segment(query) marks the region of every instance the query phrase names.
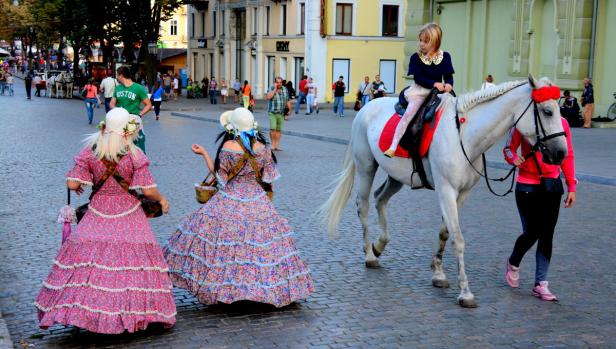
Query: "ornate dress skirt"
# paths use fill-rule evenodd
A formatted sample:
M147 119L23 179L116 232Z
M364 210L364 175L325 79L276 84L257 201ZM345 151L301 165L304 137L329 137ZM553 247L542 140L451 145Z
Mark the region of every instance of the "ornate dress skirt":
M244 300L266 303L281 307L307 297L314 289L313 282L306 264L301 260L292 237L293 233L285 218L278 215L272 203L256 180L254 172L248 162L236 177L226 184L228 171L241 159L242 154L223 150L220 155L219 183L222 188L207 203L183 219L163 250L170 269L171 279L175 286L185 288L198 297L202 304L229 303ZM262 179L270 183L279 176L272 159L269 147L255 154L263 173Z

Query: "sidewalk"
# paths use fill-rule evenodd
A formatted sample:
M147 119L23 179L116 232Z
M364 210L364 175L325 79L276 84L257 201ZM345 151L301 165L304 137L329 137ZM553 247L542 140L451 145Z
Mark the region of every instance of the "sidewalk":
M581 181L607 185L616 186L616 130L595 128L591 129L572 128L572 137L575 149L577 178ZM332 104L320 104L320 114L305 115L306 110L303 104L299 114L292 113L291 117L284 125L283 134L346 145L350 136L351 125L356 114L351 105L345 106L345 118L336 117L333 113ZM196 100L183 98L176 102L168 102L163 104L163 110L172 111L171 115L196 119L216 123L221 113L239 106L235 103L212 105L205 98ZM511 167L503 161L502 149L505 140L501 139L486 154L490 168L508 169ZM255 110L255 118L265 131L269 123L267 115L267 101L258 100ZM185 111L175 112L174 109L191 109L194 111Z

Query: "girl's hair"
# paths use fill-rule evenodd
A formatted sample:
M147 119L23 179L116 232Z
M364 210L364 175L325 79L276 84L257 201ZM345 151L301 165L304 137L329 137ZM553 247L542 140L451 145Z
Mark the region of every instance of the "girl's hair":
M129 153L136 156L142 152L138 147L134 145L133 141L139 136L139 132L135 132L132 136L124 137L112 132L107 132L103 133L102 131L88 135L84 140L86 148L91 148L98 159L106 159L117 163L120 161L120 157Z
M488 83L489 82L491 83L493 82L493 78L492 75L488 75L486 79Z
M246 80L244 80L244 86L248 85L248 81Z
M437 51L440 47L442 39L442 29L438 24L434 23L426 23L420 30L418 37L420 39L423 37L428 44L432 46Z
M217 150L214 166L214 172L218 172L220 165L220 153L226 141L235 140L235 136L226 131L224 131L218 135L216 141L222 140ZM261 132L257 132L256 138L249 136L251 145L258 141L264 145L269 144ZM275 163L278 161L272 151L272 158Z

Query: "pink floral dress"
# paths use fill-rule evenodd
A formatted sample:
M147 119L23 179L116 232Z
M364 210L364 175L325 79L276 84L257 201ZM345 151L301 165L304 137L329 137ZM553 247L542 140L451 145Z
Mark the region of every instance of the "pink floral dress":
M170 237L163 251L169 265L171 278L175 286L187 289L197 297L202 304L229 303L241 300L247 300L270 304L281 307L306 297L315 290L306 264L300 259L292 235L292 231L285 218L278 215L272 203L256 180L254 172L248 161L237 176L228 182L228 173L241 158L243 153L224 150L220 152L220 169L217 173L220 189L208 202L180 222L176 232ZM265 147L255 153L258 164L263 171L262 180L269 183L278 178L279 174L272 159L270 149Z
M149 323L159 322L168 327L174 326L176 311L166 262L138 200L121 187L113 177L109 177L90 203L89 209L75 230L61 247L35 304L39 313L40 326L45 328L54 324L73 325L93 332L109 334L132 332L146 328ZM148 188L156 186L149 170L149 160L144 154L124 156L117 165L117 171L130 183L131 188ZM76 165L67 173L67 180L89 185L101 179L107 167L89 149L85 149L75 157Z

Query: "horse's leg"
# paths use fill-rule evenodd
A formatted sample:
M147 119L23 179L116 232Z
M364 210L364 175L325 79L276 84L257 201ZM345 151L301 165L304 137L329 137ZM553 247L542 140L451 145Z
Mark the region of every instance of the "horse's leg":
M378 165L373 158L367 159L359 159L355 156L358 178L358 192L356 201L357 207L357 213L361 222L363 230L365 261L366 267L379 267L378 259L373 252L369 234L368 214L369 210L369 198L371 189Z
M376 257L379 257L390 240L389 235L386 217L386 207L389 200L395 194L402 188L403 184L390 176L380 188L375 191L376 207L378 214L378 220L381 230L381 234L376 242L371 246Z
M464 255L464 249L465 245L464 238L462 234L459 222L457 201L460 195L457 191L450 186L441 185L437 189L439 197L440 205L444 220L448 231L453 233L454 239L453 241L454 251L458 264L458 281L460 292L458 299L460 306L472 308L477 306L474 296L469 287L467 277L465 272Z
M445 288L450 287L449 282L444 272L442 260L449 234L447 227L444 220L443 221L440 226L439 235L439 240L435 248L435 252L431 266L433 272L432 283L434 287ZM463 191L458 196L457 203L458 209L460 208L470 192L471 191Z

